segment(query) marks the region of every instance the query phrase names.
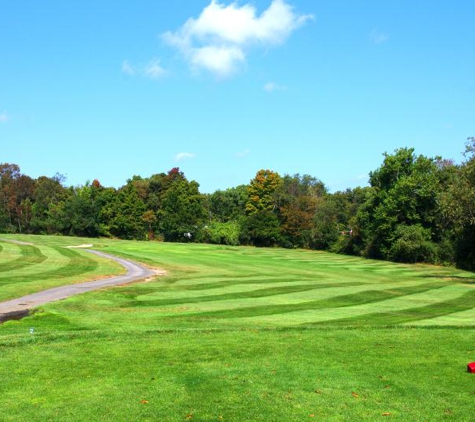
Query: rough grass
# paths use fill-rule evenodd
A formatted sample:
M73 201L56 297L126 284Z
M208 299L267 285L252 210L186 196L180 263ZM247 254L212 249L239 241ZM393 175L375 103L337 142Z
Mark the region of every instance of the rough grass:
M466 373L466 363L475 360L475 275L449 268L401 265L309 251L95 240L95 248L166 269L169 275L148 283L140 283L93 292L41 307L32 317L0 325L0 420L129 421L289 421L322 420L327 421L388 420L473 421L474 375ZM10 269L0 273L6 287L68 282L106 270L103 260L96 260L82 251L63 249L66 244L90 243L81 238L13 237L34 245L16 245L0 241L0 265ZM19 258L30 257L28 266Z

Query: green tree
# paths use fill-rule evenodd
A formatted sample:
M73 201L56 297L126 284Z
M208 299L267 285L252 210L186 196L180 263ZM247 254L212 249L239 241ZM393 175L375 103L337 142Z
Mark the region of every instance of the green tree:
M397 228L402 225L407 226L418 225L430 232L430 240L438 236L437 216L438 210L437 197L440 189L438 168L436 164L437 160L420 155L416 157L413 149L403 148L395 151L394 155L384 154L385 159L382 166L375 171L370 173L370 180L371 190L365 203L361 208L358 223L366 246L365 255L376 258L391 259L390 250L393 242L397 241L401 233Z
M330 249L331 245L337 241L340 233L340 228L338 222L338 216L339 210L335 201L333 201L331 196L325 198L321 198L318 203L316 211L313 218L313 227L311 231L311 248L314 249L326 250Z
M146 223L143 218L146 209L144 201L135 183L129 181L127 184L119 189L116 196L116 200L114 203L110 220L110 233L115 236L125 239L145 240L148 232L146 227Z
M166 241L184 241L192 239L196 239L200 237L200 232L206 220L205 210L203 206L203 198L199 191L199 184L195 181L189 181L183 177L177 177L175 175L168 188L164 193L161 202L161 206L158 217L161 230Z
M62 208L60 217L62 229L64 234L77 236L96 237L101 234L100 226L98 217L100 213L99 203L97 201L97 188L86 181L86 185L69 188L69 195Z
M55 234L61 232L60 214L65 201L68 195L68 191L62 184L64 177L58 174L51 178L44 176L39 177L35 182L35 186L33 196L33 205L32 209L33 215L31 223L33 232L44 234Z
M450 175L450 181L445 191L440 195L441 207L446 232L451 232L455 256L454 258L456 263L459 267L471 270L475 270L475 137L470 137L467 141L465 155L466 159L461 166L452 167Z
M248 187L245 185L241 185L234 188L230 188L225 190L219 190L207 196L207 200L210 219L212 221L224 222L233 221L238 221L246 214L246 206L248 199Z
M253 213L248 216L243 225L241 238L246 243L250 243L255 246L262 247L267 247L274 246L280 243L281 239L279 221L276 213L270 210L264 210Z

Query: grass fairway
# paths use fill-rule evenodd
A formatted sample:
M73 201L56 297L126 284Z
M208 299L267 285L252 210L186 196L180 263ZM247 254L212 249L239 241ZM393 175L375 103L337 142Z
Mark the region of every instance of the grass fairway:
M475 360L475 274L447 268L401 265L308 251L98 240L95 248L166 269L169 275L153 281L93 292L44 306L31 317L0 325L0 420L123 421L314 421L396 420L401 421L474 421L475 375L466 373L466 363ZM116 266L98 259L96 267L57 265L63 246L84 243L84 239L2 235L34 245L19 245L0 241L0 277L10 281L7 286L40 286L42 282L60 284L117 270ZM97 259L74 249L83 258ZM71 274L61 279L53 274Z
M78 249L67 248L67 246L73 246L90 243L89 239L72 238L68 239L42 237L48 241L41 241L37 244L38 237L24 237L18 238L7 235L0 235L0 302L58 286L91 280L114 274L121 274L125 271L117 263L101 258Z

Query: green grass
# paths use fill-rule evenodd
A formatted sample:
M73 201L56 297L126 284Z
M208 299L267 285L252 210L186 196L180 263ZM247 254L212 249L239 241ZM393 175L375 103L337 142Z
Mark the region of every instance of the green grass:
M115 263L88 253L79 249L68 249L67 246L73 246L84 243L85 239L71 238L63 238L60 242L55 238L48 238L47 242L43 243L42 237L21 237L22 241L34 243L29 245L6 242L7 239L16 239L10 235L0 235L0 302L61 285L87 281L114 274L120 274L124 272L121 266ZM40 240L39 244L35 243Z
M153 281L97 291L40 307L33 316L0 325L0 420L123 421L314 421L396 420L401 421L472 421L475 396L475 376L466 372L466 363L475 360L475 275L450 268L402 265L302 250L264 249L52 237L0 236L30 242L34 245L18 245L0 241L0 269L0 288L19 289L61 284L116 271L116 267L83 251L64 249L65 245L91 243L98 249L166 269L168 274Z

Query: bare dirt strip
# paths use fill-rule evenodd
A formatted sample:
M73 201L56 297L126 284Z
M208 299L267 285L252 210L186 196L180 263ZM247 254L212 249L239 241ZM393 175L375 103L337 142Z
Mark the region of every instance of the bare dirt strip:
M108 259L112 259L120 264L127 270L126 274L98 280L70 285L61 286L0 303L0 323L13 319L19 319L29 314L29 310L40 305L51 302L67 298L71 296L103 288L131 283L132 282L150 279L160 275L164 275L165 271L150 269L140 264L98 251L86 249L86 251Z

